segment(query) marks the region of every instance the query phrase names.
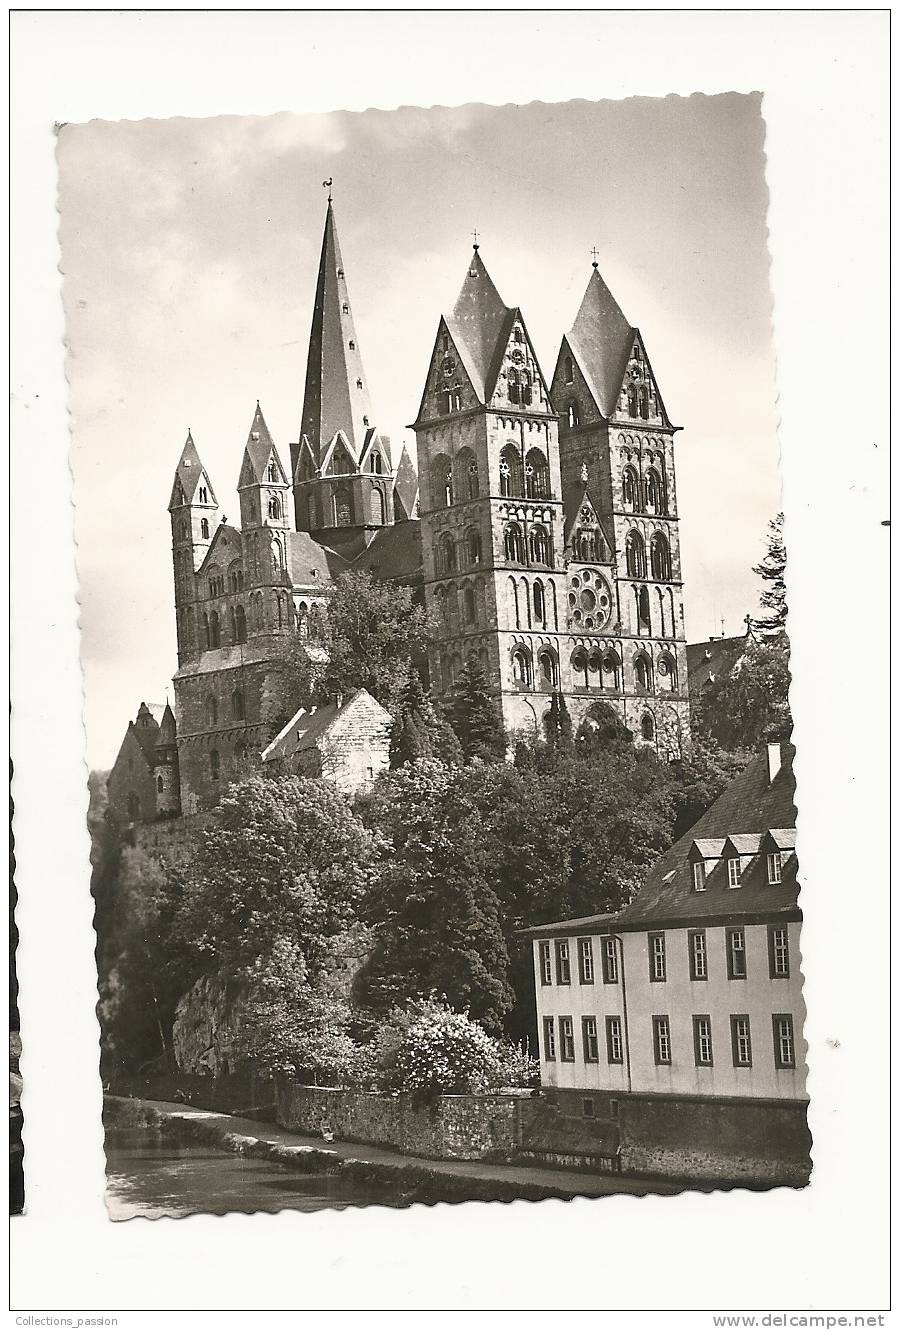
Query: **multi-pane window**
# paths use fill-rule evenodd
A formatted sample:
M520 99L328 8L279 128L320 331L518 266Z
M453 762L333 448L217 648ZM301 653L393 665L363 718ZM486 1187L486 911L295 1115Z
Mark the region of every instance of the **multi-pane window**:
M582 1020L582 1027L584 1058L585 1062L593 1063L599 1061L599 1054L597 1028L597 1020L595 1016L584 1016Z
M731 1015L731 1031L733 1058L733 1066L738 1067L752 1067L752 1052L749 1014Z
M695 1052L695 1062L697 1066L713 1066L712 1028L710 1015L694 1015L693 1020L694 1046Z
M569 985L571 981L571 970L568 940L559 940L556 944L557 983L561 985Z
M610 1064L621 1064L623 1060L623 1051L622 1023L620 1016L606 1016L607 1059Z
M770 971L770 978L788 978L790 974L790 968L788 938L788 928L784 925L769 925L768 936Z
M618 983L618 956L616 938L611 936L603 939L602 945L603 979L605 983L612 984Z
M539 963L541 982L542 986L547 986L552 985L552 968L551 947L549 942L541 942L539 945Z
M651 982L664 982L666 978L666 949L664 933L648 934L649 975Z
M744 929L742 927L726 929L726 948L727 970L729 979L746 979L747 971Z
M575 1060L575 1043L573 1018L569 1016L559 1016L560 1060L570 1062Z
M652 1017L654 1056L656 1065L671 1065L671 1043L669 1019L666 1014Z
M704 861L700 860L693 864L693 887L696 892L701 892L706 890L706 866Z
M782 880L782 863L780 851L773 853L769 853L767 857L767 862L768 884L773 885L780 884Z
M728 883L728 888L738 888L741 884L741 861L739 857L730 857L727 861Z
M544 1050L544 1056L546 1061L550 1061L555 1060L556 1054L556 1046L554 1022L554 1018L552 1016L543 1018Z
M790 1069L795 1067L795 1051L793 1021L791 1014L775 1014L772 1016L775 1066L780 1069Z
M691 980L706 980L708 976L707 967L706 935L704 930L692 930L688 932L689 971Z
M580 980L582 984L594 984L594 967L592 943L591 938L580 938L578 942L578 948Z

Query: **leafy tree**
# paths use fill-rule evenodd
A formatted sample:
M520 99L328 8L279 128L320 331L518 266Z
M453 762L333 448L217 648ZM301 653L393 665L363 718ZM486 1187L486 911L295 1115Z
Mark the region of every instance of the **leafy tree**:
M479 657L472 652L465 662L451 700L449 710L449 719L460 743L466 762L476 758L491 762L503 760L506 754L507 740L500 712L491 695L486 671Z
M769 523L766 545L766 553L761 563L752 569L766 584L760 596L760 605L767 613L751 620L751 627L765 637L773 637L784 633L786 627L787 611L785 578L786 554L783 531L784 515L780 513Z
M571 745L573 736L573 729L571 717L564 696L559 692L553 692L549 709L544 721L545 736L547 744L553 749L567 748Z
M702 740L711 741L730 752L759 749L772 736L782 737L790 732L791 724L788 700L790 678L787 639L783 636L760 642L752 641L731 672L715 677L692 702L694 732Z
M462 762L462 750L452 728L440 718L430 698L424 689L417 669L412 666L406 686L400 698L396 716L391 732L390 751L390 767L395 769L409 762L432 758L444 762Z
M395 712L408 682L412 664L425 655L430 621L425 609L415 601L413 590L404 586L375 580L369 573L348 571L338 578L328 608L324 647L329 659L323 671L320 689L326 695L345 694L363 686L384 706Z
M742 750L726 751L709 738L699 738L694 742L690 755L671 765L674 818L673 838L678 839L692 827L724 790L726 786L743 768L752 755L751 751Z

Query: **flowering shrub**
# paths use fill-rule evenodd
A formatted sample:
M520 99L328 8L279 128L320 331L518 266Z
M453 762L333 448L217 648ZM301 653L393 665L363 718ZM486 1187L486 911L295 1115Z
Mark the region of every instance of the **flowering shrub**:
M484 1029L465 1015L436 1002L430 1002L404 1033L397 1047L394 1078L397 1087L419 1099L432 1099L444 1094L476 1093L533 1083L537 1065L521 1051L488 1035Z

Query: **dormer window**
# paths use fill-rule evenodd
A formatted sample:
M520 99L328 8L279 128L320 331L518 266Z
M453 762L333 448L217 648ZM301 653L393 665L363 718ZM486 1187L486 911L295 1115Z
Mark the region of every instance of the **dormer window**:
M782 861L780 852L769 853L767 857L767 875L769 885L779 885L782 881Z
M693 863L693 889L697 892L702 892L706 890L706 864L703 860Z
M740 887L741 883L741 861L739 857L730 857L727 859L728 887L732 889Z

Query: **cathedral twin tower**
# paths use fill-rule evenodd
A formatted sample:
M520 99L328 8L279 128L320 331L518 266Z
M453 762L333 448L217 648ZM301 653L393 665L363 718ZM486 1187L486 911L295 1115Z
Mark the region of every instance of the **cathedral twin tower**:
M449 694L468 655L481 656L508 731L539 730L554 692L562 693L576 724L601 702L611 704L639 740L675 756L687 741L689 719L674 462L674 435L639 331L628 323L594 265L576 321L561 344L552 380L545 381L519 308L504 306L475 245L453 312L441 318L415 423L419 477L404 446L395 467L388 438L376 428L351 308L332 205L329 200L315 296L300 437L291 445L288 477L257 404L239 477L241 528L221 520L211 481L190 434L178 465L169 508L172 524L179 667L174 677L182 808L187 813L214 801L221 784L263 748L284 716L278 681L284 644L299 635L314 656L334 579L350 567L414 587L437 615L428 671L435 696Z

